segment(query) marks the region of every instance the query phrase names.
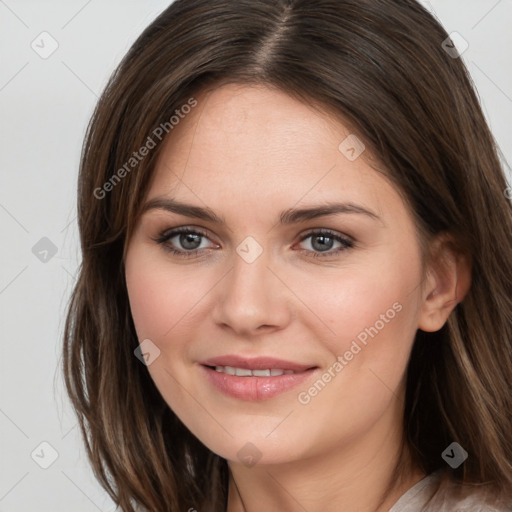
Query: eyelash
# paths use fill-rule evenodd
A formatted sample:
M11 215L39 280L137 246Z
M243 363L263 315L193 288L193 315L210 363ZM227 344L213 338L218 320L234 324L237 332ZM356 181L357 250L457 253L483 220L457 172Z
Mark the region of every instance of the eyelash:
M178 250L172 247L168 242L177 235L185 233L198 235L208 239L208 235L204 232L198 229L193 229L189 227L181 227L170 230L166 230L160 233L159 236L153 239L157 243L163 246L165 250L176 256L184 258L192 258L196 256L205 249L183 250ZM312 254L309 255L314 258L322 258L332 256L346 250L354 247L354 241L347 237L343 237L335 232L328 229L322 229L309 232L300 239L299 243L311 237L318 236L327 236L342 244L340 248L323 252L314 251L303 249L302 250Z

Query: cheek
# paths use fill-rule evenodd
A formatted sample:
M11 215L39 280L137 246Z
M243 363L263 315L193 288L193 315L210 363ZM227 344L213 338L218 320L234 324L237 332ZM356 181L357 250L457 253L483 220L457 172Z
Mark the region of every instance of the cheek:
M328 384L315 383L309 388L302 389L299 401L310 416L316 418L315 425L328 424L333 436L342 437L354 432L360 432L378 420L400 395L403 380L416 330L417 320L416 290L419 273L419 266L416 261L383 260L377 267L377 271L368 268L364 273L347 272L337 285L312 287L312 283L306 283L310 291L308 297L309 303L321 305L322 320L333 332L323 329L323 343L332 358L322 376Z
M311 410L318 411L329 408L329 401L345 403L371 415L380 414L394 392L398 394L406 368L417 328L418 310L418 287L421 269L419 257L411 254L401 256L397 251L384 254L372 264L345 270L341 279L323 279L314 283L312 279L303 283L302 291L307 293L308 303L318 307L318 315L324 324L322 341L330 354L328 365L336 376L328 386L330 390L314 400ZM321 334L317 322L316 333Z
M144 249L143 245L128 251L125 265L126 281L131 311L133 319L139 340L146 338L152 339L156 344L162 348L163 341L176 326L186 324L188 315L195 305L206 292L199 286L200 280L195 279L191 280L186 272L171 272L168 264L163 257L159 260L150 256L151 252Z
M126 279L130 305L132 315L139 340L149 338L156 341L164 331L170 328L169 321L168 312L173 310L179 306L179 302L172 299L176 296L165 293L165 280L159 279L156 272L148 272L146 268L138 266L136 271L132 271L131 266L127 266L126 275Z
M357 339L363 344L377 335L381 337L384 332L392 333L396 343L415 330L415 326L419 267L415 262L402 263L393 260L386 263L382 261L372 267L366 267L363 271L357 268L344 270L342 276L333 273L332 278L315 279L311 276L301 281L299 294L307 298L306 305L310 305L316 319L316 332L319 332L319 321L324 325L324 339L329 340L329 346L332 353L348 350L352 341ZM402 332L405 336L395 336Z

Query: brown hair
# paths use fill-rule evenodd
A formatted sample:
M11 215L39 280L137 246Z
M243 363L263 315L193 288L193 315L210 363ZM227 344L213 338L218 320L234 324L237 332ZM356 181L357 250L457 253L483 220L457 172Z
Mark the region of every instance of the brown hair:
M179 511L193 507L202 512L226 510L228 469L226 460L211 452L185 427L165 403L143 364L133 355L138 343L130 312L122 260L160 152L161 142L132 168L125 165L152 133L198 92L221 83L263 84L277 88L309 104L317 104L349 124L379 161L410 206L425 248L433 235L450 232L460 250L472 257L472 284L466 297L453 311L444 327L434 334L418 331L408 369L403 435L417 464L428 473L445 466L440 453L454 440L469 452L469 458L451 476L461 482L490 482L503 489L512 487L512 233L511 205L503 194L507 185L494 142L462 59L451 57L441 45L449 37L439 23L415 0L176 0L141 34L112 76L94 112L83 147L78 188L78 219L83 260L69 307L64 336L63 365L67 390L77 413L91 463L97 478L123 510Z

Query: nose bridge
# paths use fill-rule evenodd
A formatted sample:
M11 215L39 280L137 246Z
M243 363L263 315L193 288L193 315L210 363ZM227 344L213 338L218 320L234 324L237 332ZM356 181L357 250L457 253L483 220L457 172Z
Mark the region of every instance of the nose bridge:
M262 326L278 328L282 328L289 318L288 306L283 286L270 269L271 261L267 252L257 248L252 241L248 240L239 245L233 259L233 265L232 269L223 281L221 296L217 304L215 320L219 323L228 325L237 332L252 332Z

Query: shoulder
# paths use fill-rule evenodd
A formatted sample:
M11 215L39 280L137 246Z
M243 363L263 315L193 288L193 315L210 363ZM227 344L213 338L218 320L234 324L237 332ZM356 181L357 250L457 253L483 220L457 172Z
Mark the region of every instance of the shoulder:
M447 511L460 512L512 512L512 494L501 491L492 486L482 484L478 485L461 484L452 480L448 474L441 478L437 490L432 499L432 510L445 510L437 508L438 504L442 504Z
M483 485L463 485L446 478L440 484L432 498L426 511L432 511L471 512L512 512L512 495L505 496L505 493L498 492L495 488Z
M405 493L392 508L389 512L512 512L512 493L501 492L487 485L477 485L463 484L453 481L448 472L439 470L429 475L419 482Z

